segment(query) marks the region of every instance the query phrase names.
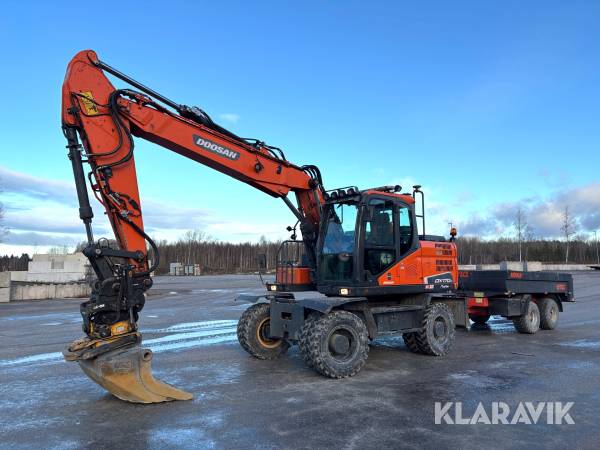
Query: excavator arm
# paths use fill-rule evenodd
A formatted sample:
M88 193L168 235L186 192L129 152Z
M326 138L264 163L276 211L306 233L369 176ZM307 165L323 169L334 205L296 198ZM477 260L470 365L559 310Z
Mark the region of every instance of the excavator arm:
M67 360L78 361L85 373L116 396L125 400L147 403L169 400L192 398L189 394L153 379L150 369L151 351L143 348L137 322L145 300L144 292L152 286L151 273L159 265L159 252L151 238L145 233L135 165L134 137L145 139L248 184L274 197L281 197L298 219L310 265L315 265L315 251L324 193L320 172L316 166L297 166L289 162L282 151L259 140L242 138L218 125L201 109L175 103L99 60L94 51L79 52L69 63L62 91L62 123L76 184L80 216L86 226L87 244L84 250L97 277L90 300L80 305L86 337L71 344L64 353ZM88 197L88 183L94 195L104 208L115 235L117 245L114 249L106 239L94 240L92 225L93 212ZM135 89L115 89L104 72L125 81ZM296 196L296 206L288 197L291 191ZM153 261L149 261L148 244L152 249ZM83 166L87 162L91 170L86 175Z

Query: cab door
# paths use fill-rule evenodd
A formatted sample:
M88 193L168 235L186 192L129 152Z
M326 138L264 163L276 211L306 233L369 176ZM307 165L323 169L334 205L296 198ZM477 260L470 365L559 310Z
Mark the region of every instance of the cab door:
M398 222L399 248L399 257L397 263L383 276L378 280L380 285L422 285L422 257L417 232L415 216L413 207L400 202L397 204Z
M414 227L415 221L413 208L405 203L389 198L371 198L366 205L362 219L361 234L362 239L361 260L363 275L362 279L372 285L381 285L385 286L398 285L421 284L421 259L418 251L418 238Z
M363 215L362 226L362 252L361 264L365 280L374 284L376 280L384 271L393 266L396 260L398 252L398 238L399 240L397 209L393 201L389 199L379 198L371 198L368 202L365 209L366 214Z

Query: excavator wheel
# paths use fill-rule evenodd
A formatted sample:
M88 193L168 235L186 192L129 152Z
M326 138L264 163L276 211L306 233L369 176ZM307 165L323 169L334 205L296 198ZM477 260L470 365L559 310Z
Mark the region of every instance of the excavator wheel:
M410 352L419 354L424 353L423 349L420 347L416 332L409 332L402 335L404 342L406 346Z
M260 303L251 306L243 313L238 322L237 331L238 340L243 349L253 356L259 359L268 360L277 359L287 351L290 345L285 339L271 338L269 333L270 317L270 305L265 303Z
M192 400L193 395L168 384L157 380L153 377L151 367L152 353L151 349L143 349L139 342L132 345L121 347L100 353L99 356L91 356L95 349L88 345L88 348L92 348L91 352L73 352L71 348L64 352L66 360L77 361L86 375L119 399L135 403L155 403L178 400Z
M348 311L337 310L321 316L310 325L307 332L305 345L299 346L304 360L309 362L309 366L313 368L322 375L332 378L343 378L352 376L359 372L367 360L369 351L367 328L363 321L356 315Z
M310 344L309 337L316 322L320 318L320 313L314 311L309 313L305 320L300 332L298 343L299 350L302 357L305 363L309 368L313 368L311 360L309 356L308 348Z
M422 353L435 356L441 356L447 353L454 342L455 336L455 322L451 311L446 304L440 303L432 303L426 308L422 324L421 329L415 333L417 342Z

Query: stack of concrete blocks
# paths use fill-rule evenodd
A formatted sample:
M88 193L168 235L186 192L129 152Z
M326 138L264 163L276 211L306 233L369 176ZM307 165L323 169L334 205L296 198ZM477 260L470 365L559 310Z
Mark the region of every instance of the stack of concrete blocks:
M44 254L34 255L32 261L28 264L27 281L34 282L67 283L81 281L85 280L87 269L87 258L81 253L65 255L50 255Z
M0 272L0 303L10 302L11 285L10 272Z
M173 276L182 275L183 273L183 264L180 262L171 262L170 265L169 270L169 274Z
M53 255L39 254L33 256L33 260L29 262L28 271L0 272L0 302L7 302L13 300L64 298L76 298L89 296L90 292L89 284L86 280L88 275L87 258L81 254L65 255Z

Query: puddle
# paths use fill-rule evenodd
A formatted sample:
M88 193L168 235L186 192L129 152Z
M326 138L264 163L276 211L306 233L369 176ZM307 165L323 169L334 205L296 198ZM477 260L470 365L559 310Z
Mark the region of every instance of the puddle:
M465 372L463 373L455 373L447 375L447 379L457 382L463 383L471 387L480 388L496 387L499 383L499 380L483 375L481 375L475 372Z
M237 341L237 320L217 320L213 321L194 322L177 324L162 330L143 330L143 332L178 332L157 338L144 340L142 345L148 347L153 351L159 353L165 351L179 350L189 348ZM50 352L35 355L31 355L13 359L4 360L0 360L0 367L9 367L23 365L49 363L54 363L63 361L63 357L61 352Z
M564 346L580 348L589 349L600 349L600 341L594 340L583 339L574 341L570 342L566 342L558 345Z

